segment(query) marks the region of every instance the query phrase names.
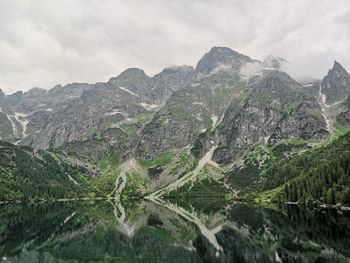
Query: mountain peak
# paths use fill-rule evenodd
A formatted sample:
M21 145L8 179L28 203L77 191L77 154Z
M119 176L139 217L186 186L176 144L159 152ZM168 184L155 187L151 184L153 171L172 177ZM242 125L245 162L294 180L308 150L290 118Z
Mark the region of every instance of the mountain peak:
M332 70L337 70L346 71L342 65L337 61L335 59Z
M239 55L239 53L238 52L231 49L232 48L224 47L212 47L208 53L221 53L232 54Z
M112 77L109 81L109 82L118 81L123 81L121 82L127 81L131 81L142 80L150 78L144 71L144 70L137 68L128 68L122 72L116 77Z
M328 75L328 76L336 74L337 75L349 76L348 72L346 70L339 62L335 60L333 65L332 69L329 70Z
M333 68L329 70L327 75L324 78L322 82L322 91L326 96L326 103L330 104L338 102L342 100L348 96L349 95L350 87L350 76L343 66L339 63L339 62L335 61L334 62Z
M220 71L225 70L223 71L228 71L239 72L239 68L244 64L248 62L253 62L253 60L249 57L239 53L227 47L213 47L200 59L196 67L196 71L203 74L209 74L213 72Z
M146 76L148 77L144 71L144 70L137 68L129 68L127 69L121 73L120 73L118 77L127 76Z

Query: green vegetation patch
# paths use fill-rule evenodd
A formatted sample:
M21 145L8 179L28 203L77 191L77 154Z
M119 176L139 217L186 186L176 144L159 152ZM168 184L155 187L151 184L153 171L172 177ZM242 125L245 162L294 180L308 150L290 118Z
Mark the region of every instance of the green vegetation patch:
M253 181L258 179L261 171L257 162L248 162L242 167L236 167L232 170L226 175L226 181L232 186L237 189L241 189L246 187L252 183Z
M173 152L169 152L161 155L156 159L152 160L144 160L140 161L140 165L146 168L149 168L153 166L157 167L167 165L172 159L174 155L174 153Z
M220 197L224 198L226 193L228 193L228 191L221 182L218 181L210 178L202 178L204 179L197 180L194 182L188 182L184 185L176 190L166 195L166 198L179 198L200 197Z
M350 129L346 127L339 122L336 122L334 126L335 126L335 128L338 132L339 133L342 135L348 132Z
M145 190L147 186L147 182L146 178L142 175L136 172L131 172L133 173L127 173L127 181L124 189L122 195L124 200L129 199L138 198L142 197L143 193L143 190Z
M119 125L120 129L121 129L129 136L133 136L137 135L137 130L134 126L134 125L125 124L121 124Z

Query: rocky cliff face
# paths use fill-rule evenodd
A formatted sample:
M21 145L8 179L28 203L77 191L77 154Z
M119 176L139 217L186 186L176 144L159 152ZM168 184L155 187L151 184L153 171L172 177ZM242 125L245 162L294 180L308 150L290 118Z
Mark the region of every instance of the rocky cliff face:
M19 143L26 144L38 148L54 148L75 140L83 141L93 135L109 128L117 127L120 122L130 123L137 115L147 114L148 112L139 102L139 97L127 90L106 84L96 84L93 89L85 90L80 97L63 105L59 110L50 112L44 111L34 112L28 125L29 130L34 132Z
M320 104L322 107L324 113L328 120L327 121L329 127L332 132L338 133L340 132L339 128L342 126L350 127L350 104L349 100L350 90L350 76L344 68L339 63L335 61L332 69L330 69L327 76L323 79L319 93L320 99Z
M193 67L184 65L182 66L174 67L170 67L165 69L160 73L155 75L152 79L152 85L151 90L149 96L155 104L162 104L170 97L172 93L185 87L194 81L196 77L195 71L194 71Z
M137 154L145 158L153 158L162 153L175 149L180 149L186 147L191 147L199 134L208 130L212 130L217 124L221 118L225 109L232 98L240 94L240 87L239 82L230 86L214 87L203 83L196 85L187 87L173 94L164 106L146 126L143 130L140 137L140 142L137 149Z
M232 50L228 48L215 47L208 51L198 63L195 72L196 76L192 78L192 83L176 92L174 92L165 105L146 126L141 133L140 140L137 150L137 155L143 158L155 158L160 154L175 149L179 149L192 146L200 133L213 130L219 122L228 106L232 101L243 96L246 91L246 77L253 74L245 70L251 65L261 65L259 62Z
M340 101L344 101L346 99L350 92L350 77L346 70L342 67L343 66L336 61L335 60L333 68L329 70L328 74L325 77L322 82L322 93L326 95L326 102L327 104L331 104L336 103Z
M244 66L249 63L253 64L255 63L259 64L259 61L251 59L250 57L244 55L230 49L231 48L219 47L213 47L209 52L204 55L197 65L196 70L199 74L206 75L214 74L220 71L224 71L229 72L233 74L238 74L242 68Z
M36 88L24 93L18 92L7 96L0 91L0 139L42 149L62 147L68 151L90 153L83 157L99 158L104 154L116 152L119 157L134 155L142 159L153 159L166 152L181 149L191 150L199 158L215 143L219 146L214 155L216 161L225 163L233 160L248 148L257 144L265 144L291 138L308 139L320 139L326 137L330 120L336 121L335 114L327 115L330 104L345 100L350 93L349 75L337 61L322 82L320 90L317 82L302 86L286 74L278 70L284 62L282 58L267 57L262 63L228 48L214 47L200 59L196 67L187 66L169 67L152 77L146 75L142 69L130 68L108 81L94 84L74 83L64 86L59 85L48 91ZM347 103L338 103L343 107L337 120L347 124L349 117ZM319 97L324 97L325 103Z
M345 102L343 104L344 109L337 117L337 121L343 125L349 128L350 128L350 95Z
M266 71L262 77L257 77L250 82L252 90L249 96L240 103L231 105L226 112L222 123L218 129L218 135L219 146L214 155L214 160L221 163L231 162L238 157L251 146L258 144L274 143L280 140L293 138L308 139L319 139L323 138L328 134L324 117L323 119L321 108L318 104L316 98L303 92L303 87L286 74L278 71Z

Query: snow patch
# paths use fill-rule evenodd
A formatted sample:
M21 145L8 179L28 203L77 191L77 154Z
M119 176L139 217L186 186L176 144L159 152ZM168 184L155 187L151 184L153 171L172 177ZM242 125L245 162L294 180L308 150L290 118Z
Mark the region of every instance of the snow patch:
M138 97L140 97L138 95L131 91L123 87L119 87L119 89L120 89L127 92L132 95Z
M110 111L104 114L108 116L109 116L117 114L120 114L124 116L125 115L121 112L117 110L114 110Z
M29 122L29 121L30 120L26 119L28 115L27 114L15 112L14 118L15 116L16 121L20 123L22 127L22 135L21 137L23 138L27 136L26 130L27 132L27 126ZM24 119L26 120L23 120Z
M263 138L265 139L264 140L265 144L267 144L270 137L271 136L267 136Z
M320 84L319 87L319 103L321 107L323 117L324 117L326 124L326 128L329 133L331 129L330 120L326 114L325 107L326 109L326 95L322 93L321 86Z
M275 253L275 261L279 263L280 263L284 262L282 260L277 253L276 251Z
M192 102L193 105L203 105L203 102Z
M75 185L79 185L74 178L67 173L65 174L68 176L69 180L71 180Z
M217 116L213 114L211 117L213 123L212 130L215 128L218 122L218 118L219 120L218 116Z
M346 100L347 99L336 102L332 104L326 104L325 102L325 107L327 108L331 108L332 107L340 104L345 102Z
M75 217L73 216L77 213L75 212L73 213L64 220L63 224L67 223L72 217Z
M271 67L264 67L263 70L270 71L278 70L278 69Z
M147 110L152 110L158 107L160 105L154 104L141 103L139 104Z
M11 116L7 115L7 117L11 124L14 135L17 131L16 126ZM17 135L19 135L18 133Z

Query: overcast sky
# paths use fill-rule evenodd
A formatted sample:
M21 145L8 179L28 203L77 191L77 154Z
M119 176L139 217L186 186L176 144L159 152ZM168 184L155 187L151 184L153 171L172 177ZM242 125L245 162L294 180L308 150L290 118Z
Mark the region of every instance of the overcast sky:
M226 46L257 59L261 59L270 54L283 57L289 61L289 72L295 76L323 77L335 59L350 71L350 0L344 0L190 0L126 0L0 0L0 88L8 93L20 90L27 90L33 87L50 88L59 83L64 84L75 82L90 82L105 81L129 67L143 68L147 74L152 75L160 71L166 66L188 64L194 66L201 56L213 46Z

